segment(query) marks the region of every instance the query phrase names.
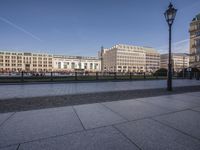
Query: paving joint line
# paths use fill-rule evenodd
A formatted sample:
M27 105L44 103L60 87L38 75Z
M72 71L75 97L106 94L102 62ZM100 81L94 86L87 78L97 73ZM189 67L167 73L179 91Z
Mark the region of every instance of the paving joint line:
M143 150L133 141L125 134L121 131L115 126L113 125L112 127L114 128L123 136L130 142L134 145L140 150Z
M185 135L197 140L200 142L200 139L183 131L181 131L181 130L167 124L153 118L148 118L163 125L175 130Z
M0 127L6 122L13 116L17 113L15 112L14 111L11 115L0 124Z
M123 116L117 112L113 110L104 104L102 103L98 103L100 104L104 107L106 108L115 114L119 116L127 121L129 121L128 118L127 118Z
M200 107L200 104L199 104L192 102L190 103L195 104L199 106L188 107L190 108L185 108L178 110L179 109L175 110L172 110L169 108L162 106L149 102L148 103L148 99L147 101L141 101L143 100L134 99L137 101L146 103L157 107L163 108L172 112L168 112L170 113L182 111L188 110L193 108L197 108ZM174 100L173 98L173 101L180 101L185 103L189 103L187 102L185 102L181 100Z
M86 130L86 129L83 124L83 123L80 118L75 108L74 107L73 105L72 108L74 112L79 120L84 130Z
M200 113L200 111L194 110L195 109L190 109L190 110L195 112Z
M4 146L5 147L0 147L1 148L3 148L16 145L16 144L20 144L19 145L33 142L37 142L37 141L50 139L60 137L69 135L78 133L90 131L103 128L110 127L116 127L114 126L124 124L126 123L135 122L147 119L151 119L155 121L155 120L151 118L156 117L169 114L169 113L166 114L156 115L155 116L145 117L138 119L132 120L128 120L123 122L117 123L111 125L107 125L99 127L92 128L83 130L76 131L64 134L62 134L46 137L36 139L23 142L19 143L16 143ZM171 112L170 114L173 113L177 113L175 112ZM181 111L185 111L186 110L181 110ZM185 109L187 110L189 109ZM180 112L179 110L178 112Z
M169 108L155 104L148 102L147 103L148 99L147 101L137 100L136 101L148 104L155 107L160 108L166 109L166 110L174 112L173 111L175 110L170 110Z
M28 143L35 142L39 141L44 140L55 138L64 136L78 133L84 132L87 130L78 130L80 131L75 131L63 134L55 135L54 136L44 137L36 139L26 141L22 142L15 143L3 146L4 147L0 147L0 149L3 148L4 148L16 145L20 144L20 145Z
M51 139L49 138L54 138L58 137L72 134L79 133L86 131L94 130L99 128L103 128L116 125L121 124L132 122L133 122L146 119L151 119L160 123L161 123L162 125L162 123L158 121L153 119L153 117L163 116L166 115L175 113L188 110L191 110L191 108L187 109L185 109L177 111L175 111L167 113L157 115L148 117L146 117L134 120L128 120L124 122L116 123L112 125L103 126L90 129L80 130L82 131L77 131L69 133L58 135L48 137L36 139L34 140L24 142L21 144L25 143L32 142L40 140ZM183 132L186 136L187 135L191 137L199 140L199 139L188 134L187 133L185 134L185 132ZM14 112L9 118L15 114L17 112ZM182 131L177 130L179 129L174 128L174 129L180 132L182 132ZM7 145L6 147L13 145L17 145L15 144L10 144L12 145ZM163 124L164 125L169 127L172 128L171 126ZM198 107L194 107L192 108L196 108ZM74 106L73 109L75 109ZM199 113L198 110L197 112ZM80 119L79 116L78 118ZM193 109L192 111L194 111ZM8 120L7 118L6 120Z
M18 146L16 150L19 150L20 144L18 144Z

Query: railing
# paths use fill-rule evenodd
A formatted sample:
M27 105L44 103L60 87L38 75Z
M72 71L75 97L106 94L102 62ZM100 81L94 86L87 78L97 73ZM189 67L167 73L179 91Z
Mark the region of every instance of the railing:
M159 76L148 73L135 73L131 72L127 73L111 72L10 72L8 73L4 72L0 72L0 83L15 83L34 82L61 82L80 81L100 81L119 80L152 80L161 79L165 79L168 77L165 75L159 74ZM185 74L184 77L185 78L191 79L192 78L190 74ZM179 79L180 77L182 80L183 76L174 75L173 78ZM197 79L199 79L199 74L194 74L193 76Z

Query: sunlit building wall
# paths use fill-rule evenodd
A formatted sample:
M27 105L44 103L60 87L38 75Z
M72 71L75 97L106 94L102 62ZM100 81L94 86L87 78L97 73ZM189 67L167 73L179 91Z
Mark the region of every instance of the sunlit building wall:
M82 71L97 72L101 71L101 63L100 59L99 59L95 57L91 57L73 56L68 56L58 55L54 55L53 58L53 67L54 71Z
M135 46L132 45L118 44L109 49L101 49L100 56L101 56L102 64L102 71L117 72L148 72L153 72L160 68L160 55L155 49L147 47Z
M188 68L189 66L189 56L188 54L180 53L172 53L172 67L175 72L179 72L183 70L183 68ZM170 55L166 54L162 54L161 57L161 68L169 69L168 68L168 56Z
M0 51L0 71L12 72L29 71L33 71L37 72L44 71L52 71L53 69L53 55L44 54L25 52L12 52Z

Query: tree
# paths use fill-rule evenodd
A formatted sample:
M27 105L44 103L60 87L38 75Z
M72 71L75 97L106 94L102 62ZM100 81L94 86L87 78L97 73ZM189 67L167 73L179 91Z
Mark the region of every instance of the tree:
M167 76L167 69L163 68L161 68L155 72L154 75L155 76Z
M196 74L200 74L200 70L197 68L191 68L191 76L194 76ZM184 70L184 74L185 78L188 74L187 68L185 68ZM183 75L183 70L179 72L178 75L180 77L182 77Z

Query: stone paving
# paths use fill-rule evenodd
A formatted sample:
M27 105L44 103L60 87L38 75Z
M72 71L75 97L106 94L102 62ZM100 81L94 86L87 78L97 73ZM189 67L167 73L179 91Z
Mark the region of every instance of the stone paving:
M153 80L151 81L147 80L145 81L135 81L113 82L106 82L84 83L69 83L55 84L51 83L47 84L32 84L10 85L0 85L0 100L15 98L37 97L44 96L68 95L71 94L93 93L97 92L118 91L134 90L145 89L166 88L166 80ZM173 86L175 87L200 85L200 80L186 80L188 79L183 80L179 79L180 80L174 80L173 82Z
M138 149L147 150L200 150L200 92L194 92L192 93L188 93L137 99L118 101L90 104L53 108L9 113L0 113L0 150L140 150Z

